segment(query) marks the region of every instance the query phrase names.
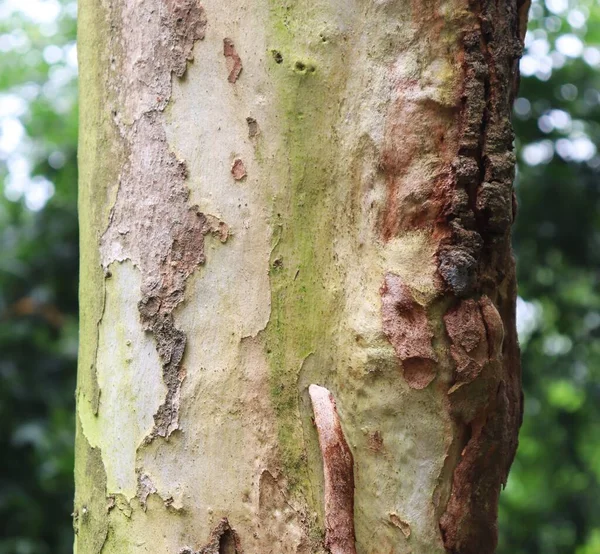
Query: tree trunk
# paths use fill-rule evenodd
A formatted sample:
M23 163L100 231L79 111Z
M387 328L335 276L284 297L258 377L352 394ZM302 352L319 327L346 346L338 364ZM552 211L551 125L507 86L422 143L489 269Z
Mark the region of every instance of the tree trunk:
M497 500L516 449L521 410L519 354L515 330L515 284L509 232L514 215L511 106L522 28L516 0L202 0L80 0L79 47L81 82L80 194L81 223L81 329L74 526L77 554L181 553L486 554L495 551Z

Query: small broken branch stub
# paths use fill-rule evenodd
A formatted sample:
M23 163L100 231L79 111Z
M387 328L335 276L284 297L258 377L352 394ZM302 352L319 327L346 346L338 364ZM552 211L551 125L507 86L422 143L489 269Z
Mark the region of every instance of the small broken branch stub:
M314 418L317 429L324 469L326 546L332 554L356 554L354 523L354 487L353 456L345 439L333 396L326 388L312 384L309 388L309 393L313 407Z

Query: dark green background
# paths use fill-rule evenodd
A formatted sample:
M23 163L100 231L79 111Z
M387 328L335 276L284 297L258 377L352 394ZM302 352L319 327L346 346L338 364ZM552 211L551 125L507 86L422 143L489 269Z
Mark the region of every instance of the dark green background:
M533 3L520 93L515 115L519 168L516 186L520 207L514 236L519 276L519 325L522 348L526 405L519 450L500 506L501 554L600 554L600 291L598 284L600 253L600 157L596 152L600 130L600 0L540 0ZM74 67L76 4L67 0L0 0L0 177L4 183L0 205L0 554L68 554L73 546L71 529L74 402L77 340L76 101L76 71ZM43 193L53 183L54 193L43 207Z

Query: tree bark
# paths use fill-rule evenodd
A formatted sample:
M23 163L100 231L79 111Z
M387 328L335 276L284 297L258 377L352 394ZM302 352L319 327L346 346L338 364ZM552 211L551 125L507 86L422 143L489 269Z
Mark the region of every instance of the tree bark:
M75 550L78 554L183 553L486 554L495 551L497 502L515 452L522 410L519 357L515 326L515 283L509 231L514 217L511 105L526 9L514 0L236 0L80 0L79 45L81 96L80 180L81 257L81 318L76 461Z

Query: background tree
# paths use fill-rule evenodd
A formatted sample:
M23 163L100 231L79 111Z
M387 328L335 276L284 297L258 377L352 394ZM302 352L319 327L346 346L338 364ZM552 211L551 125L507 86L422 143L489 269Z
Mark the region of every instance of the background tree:
M518 453L503 500L503 551L534 554L543 552L589 554L600 549L599 457L597 433L599 420L600 290L598 286L600 211L600 158L597 149L600 139L600 49L600 10L597 2L533 2L524 58L521 63L522 78L520 93L515 106L514 123L518 139L519 163L517 190L520 208L516 226L515 243L518 260L522 359L524 369L525 415Z
M499 553L593 554L599 549L598 457L598 294L597 290L598 176L598 54L600 19L596 2L533 2L522 78L515 122L519 155L519 211L515 238L520 282L520 330L526 398L524 423L520 436L521 445L502 501ZM76 277L75 168L75 121L74 88L72 58L75 10L73 2L4 2L0 5L1 161L6 197L2 199L1 235L3 259L0 274L0 352L0 394L2 457L0 492L0 553L69 552L71 547L73 405ZM55 193L41 211L33 212L26 207L24 193L9 183L23 173L12 162L23 156L31 162L31 176L43 176L54 184ZM57 308L65 318L53 323L39 307ZM15 119L23 124L24 134L14 130Z

